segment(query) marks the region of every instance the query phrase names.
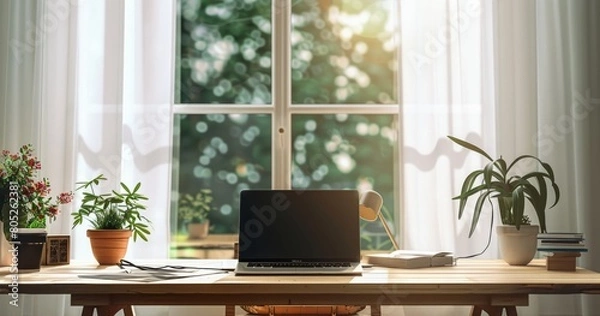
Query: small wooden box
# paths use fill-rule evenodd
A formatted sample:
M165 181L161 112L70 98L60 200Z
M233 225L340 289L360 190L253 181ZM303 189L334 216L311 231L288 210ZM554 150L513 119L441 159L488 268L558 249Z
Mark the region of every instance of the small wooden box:
M42 256L42 265L61 265L70 263L70 235L48 235L46 238L46 243L44 246Z
M547 256L546 262L547 264L547 270L562 271L576 271L576 258L580 256L580 252L556 252L551 255Z

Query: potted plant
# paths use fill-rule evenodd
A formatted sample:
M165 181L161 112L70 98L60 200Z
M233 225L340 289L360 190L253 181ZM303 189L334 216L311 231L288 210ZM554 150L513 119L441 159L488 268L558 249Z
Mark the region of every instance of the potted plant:
M2 252L0 257L9 259L9 263L13 259L6 256L16 249L13 245L18 245L18 252L19 256L18 267L19 271L28 270L39 270L43 246L46 240L46 226L54 220L59 213L60 206L72 202L73 192L63 192L56 196L51 196L51 187L49 179L37 177L42 167L41 163L34 154L34 150L32 144L26 144L21 147L18 152L14 153L4 149L0 154L0 221L3 227L2 234L4 234ZM2 259L2 264L7 265L6 261ZM5 240L11 243L12 248Z
M494 159L483 150L475 145L452 136L447 136L455 143L481 155L490 161L481 169L475 170L468 175L463 182L460 194L452 199L459 200L458 219L462 218L468 200L472 197L476 198L469 234L471 238L479 219L483 208L487 201L495 200L499 210L502 226L497 227L501 251L504 258L509 264L518 265L527 265L535 255L537 244L537 233L546 233L546 209L554 207L560 199L560 193L559 188L555 181L553 170L549 164L532 155L521 155L517 157L509 164L501 157ZM532 205L540 226L531 225L531 221L525 213L526 204ZM533 170L519 173L515 170L526 162L530 162L534 164ZM554 197L552 205L547 208L547 203L550 198L549 194L550 187ZM520 254L518 246L522 246L524 253Z
M211 189L202 189L194 195L190 194L181 195L178 201L178 219L181 226L187 226L188 235L190 239L200 239L208 236L210 222L208 218L208 214L213 209L212 205L213 198Z
M111 191L106 193L97 193L95 188L102 181L108 180L101 174L86 182L78 182L79 186L76 190L88 190L83 192L82 203L78 211L72 213L74 219L73 228L82 224L85 218L94 228L87 230L87 235L90 239L92 249L95 259L102 265L118 263L125 256L129 239L133 235L134 242L139 238L145 241L150 233L149 226L150 220L140 213L147 208L141 203L149 199L139 192L142 184L138 182L132 189L121 181L120 186L124 192Z

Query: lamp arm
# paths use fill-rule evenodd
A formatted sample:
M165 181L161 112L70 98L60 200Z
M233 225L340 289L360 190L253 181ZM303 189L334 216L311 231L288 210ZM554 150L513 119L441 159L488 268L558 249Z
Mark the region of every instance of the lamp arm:
M382 212L379 212L378 216L380 221L381 221L385 230L393 245L395 250L399 250L399 246L398 245L385 220L382 215Z

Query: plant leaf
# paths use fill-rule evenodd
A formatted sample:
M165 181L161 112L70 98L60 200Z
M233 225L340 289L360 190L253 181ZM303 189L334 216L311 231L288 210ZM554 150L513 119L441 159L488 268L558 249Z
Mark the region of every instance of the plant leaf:
M492 182L492 179L494 175L494 163L489 163L484 167L483 174L485 184L488 185Z
M493 160L489 154L488 154L483 150L477 146L468 142L449 135L447 137L451 140L459 145L468 149L476 152L487 158L488 160L493 161Z
M513 207L514 221L515 221L514 225L516 226L517 230L520 229L521 223L523 218L524 210L524 198L523 189L522 187L518 187L512 192Z
M473 216L469 233L469 238L473 235L481 214L483 206L487 199L491 191L486 191L486 192L480 195L477 200L476 203L474 210Z
M482 170L476 170L468 175L463 183L461 190L461 195L454 199L460 199L459 208L459 219L461 218L464 208L465 208L468 197L478 191L482 189L481 188L472 192L471 189L477 178L481 173L482 175Z
M556 183L552 182L552 186L554 191L555 199L554 203L550 206L550 208L554 207L558 202L560 198L560 193L558 185Z

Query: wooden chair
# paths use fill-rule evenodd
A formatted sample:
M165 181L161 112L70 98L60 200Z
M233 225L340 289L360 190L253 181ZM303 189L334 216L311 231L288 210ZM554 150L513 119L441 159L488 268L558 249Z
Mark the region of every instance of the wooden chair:
M248 313L254 315L266 315L270 316L285 315L331 315L335 316L340 315L353 315L365 309L366 306L362 305L242 305L241 308ZM227 305L225 308L225 316L235 316L235 305ZM374 308L372 305L371 310L371 316L377 316L381 315L379 306L375 307L377 313L373 313ZM238 259L238 254L239 248L237 242L234 245L234 259Z

